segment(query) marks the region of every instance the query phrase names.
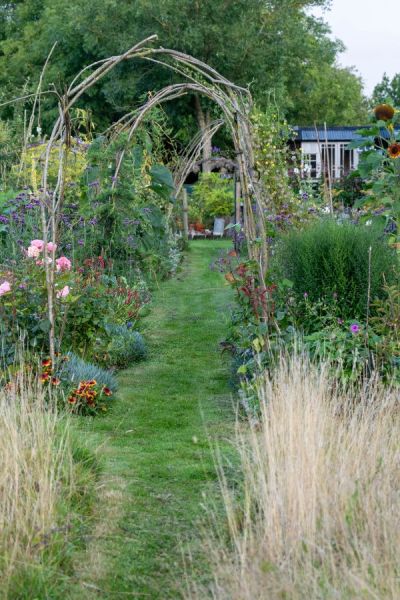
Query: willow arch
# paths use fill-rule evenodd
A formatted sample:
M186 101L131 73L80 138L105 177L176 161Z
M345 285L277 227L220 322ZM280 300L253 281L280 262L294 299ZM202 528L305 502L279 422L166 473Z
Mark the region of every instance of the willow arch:
M70 111L80 97L122 61L140 59L158 64L180 75L185 80L161 89L138 109L129 113L113 125L129 130L128 140L132 137L148 112L157 105L193 93L206 97L218 106L224 118L213 123L206 135L210 135L224 124L229 128L237 159L244 211L244 230L250 256L259 266L259 275L262 282L267 268L268 252L264 224L264 215L266 208L266 198L254 166L253 135L251 119L253 105L250 91L235 85L207 64L189 55L170 49L152 47L151 43L158 38L154 35L143 40L122 54L98 61L82 69L72 81L66 93L58 96L58 115L46 147L40 199L41 203L43 237L46 246L48 241L56 242L58 217L61 210L64 196L64 172L70 137ZM54 285L55 269L54 264L46 264L46 278L48 301L48 316L50 324L50 354L54 358L55 350ZM56 143L59 148L58 177L55 189L50 193L48 179L50 155ZM182 165L178 185L180 185L189 161L199 146L195 146ZM122 151L115 169L113 186L117 186L118 176L124 156ZM83 77L90 70L90 74Z

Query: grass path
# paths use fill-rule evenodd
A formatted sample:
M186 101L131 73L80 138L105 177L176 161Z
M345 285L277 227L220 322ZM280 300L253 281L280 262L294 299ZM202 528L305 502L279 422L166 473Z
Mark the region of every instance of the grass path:
M162 284L156 293L151 313L144 323L144 332L150 348L150 359L120 374L120 393L113 409L106 417L82 425L82 431L102 447L101 452L105 457L104 500L109 512L107 522L91 545L88 569L84 572L80 598L148 598L161 600L180 597L177 585L184 577L181 542L188 539L195 554L198 540L196 522L202 512L202 495L216 489L216 479L208 436L222 440L228 437L232 422L231 399L228 384L228 368L223 362L218 344L225 334L231 294L221 275L210 270L209 265L221 249L228 245L225 241L194 241L181 273L177 277ZM97 574L89 572L97 569Z

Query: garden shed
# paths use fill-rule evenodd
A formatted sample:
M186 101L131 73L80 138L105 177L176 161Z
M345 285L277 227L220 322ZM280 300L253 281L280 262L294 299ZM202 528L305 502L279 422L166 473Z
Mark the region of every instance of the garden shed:
M361 137L357 132L361 126L353 126L333 127L295 126L293 129L295 133L293 143L296 149L301 151L303 167L309 174L312 179L318 179L323 175L328 176L329 173L331 179L338 179L346 175L351 171L357 168L359 160L359 150L348 148L349 143L354 140L361 139Z

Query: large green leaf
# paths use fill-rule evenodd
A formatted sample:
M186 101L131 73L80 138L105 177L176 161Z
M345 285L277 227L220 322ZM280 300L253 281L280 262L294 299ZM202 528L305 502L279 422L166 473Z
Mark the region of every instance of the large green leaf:
M166 200L173 201L175 188L172 175L168 168L161 164L156 164L151 167L150 173L152 180L151 188L160 196Z

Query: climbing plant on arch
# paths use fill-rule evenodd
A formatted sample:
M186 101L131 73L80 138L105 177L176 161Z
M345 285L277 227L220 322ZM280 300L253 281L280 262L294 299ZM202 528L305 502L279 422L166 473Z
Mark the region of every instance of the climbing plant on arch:
M152 47L157 36L150 36L120 55L96 62L82 69L73 80L64 94L58 94L58 117L54 125L45 150L42 184L40 196L43 236L46 246L48 242L56 243L58 223L64 200L65 174L71 137L70 111L82 95L108 73L123 61L144 60L163 65L180 76L183 82L170 85L151 95L144 105L130 112L112 126L109 131L125 129L130 140L148 112L156 106L188 94L202 95L217 104L224 118L213 123L205 135L211 135L224 123L229 129L236 153L244 212L244 230L250 256L259 266L260 281L264 281L268 257L264 223L264 215L266 207L266 198L254 167L253 134L251 119L252 99L248 90L237 86L208 65L189 55L170 49ZM54 358L56 334L55 330L54 299L55 266L54 262L45 265L48 302L49 336L50 354ZM183 183L189 163L204 142L203 137L187 154L175 178L178 192ZM50 159L55 147L59 150L58 157L58 177L55 189L50 190L48 179ZM111 193L118 185L118 177L125 154L122 150L117 162Z

